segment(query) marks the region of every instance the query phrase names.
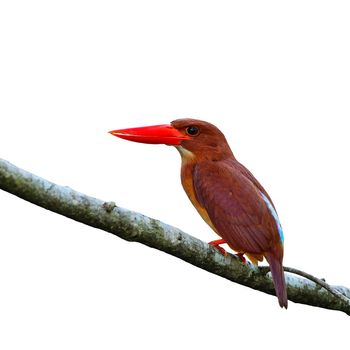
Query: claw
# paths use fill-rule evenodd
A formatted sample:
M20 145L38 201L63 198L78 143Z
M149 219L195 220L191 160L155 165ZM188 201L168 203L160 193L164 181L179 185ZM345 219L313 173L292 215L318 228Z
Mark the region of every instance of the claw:
M244 253L236 253L238 254L234 254L241 260L242 264L246 264L246 258L244 257Z

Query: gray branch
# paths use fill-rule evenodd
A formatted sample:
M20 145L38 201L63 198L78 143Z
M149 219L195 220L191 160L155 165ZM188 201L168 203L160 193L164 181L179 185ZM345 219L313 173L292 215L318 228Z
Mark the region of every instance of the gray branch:
M275 294L271 278L266 267L257 268L249 263L243 265L240 260L231 254L224 256L213 247L202 241L176 228L138 213L117 206L112 202L105 202L78 192L70 188L57 185L19 168L4 160L0 160L0 188L34 204L90 226L109 232L125 240L138 242L165 252L203 269L237 283L270 294ZM318 279L311 280L294 274L286 273L288 289L288 298L294 302L329 309L343 311L350 316L350 289L345 287L324 285L317 283ZM298 273L298 270L289 268L289 270ZM311 275L305 274L306 277Z

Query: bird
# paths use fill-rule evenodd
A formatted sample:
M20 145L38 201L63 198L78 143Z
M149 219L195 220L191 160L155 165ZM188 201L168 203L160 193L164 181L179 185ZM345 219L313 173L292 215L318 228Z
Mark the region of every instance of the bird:
M152 144L163 144L176 147L181 156L181 179L182 185L190 201L204 220L220 238L208 243L220 250L224 254L228 253L219 245L226 244L238 255L242 262L246 264L245 255L255 266L265 258L269 265L276 294L280 307L288 308L287 290L283 266L284 242L284 236L281 224L275 207L269 195L264 188L248 169L236 159L223 133L214 125L205 121L189 118L175 120L168 124L113 130L108 133L120 138L136 142Z

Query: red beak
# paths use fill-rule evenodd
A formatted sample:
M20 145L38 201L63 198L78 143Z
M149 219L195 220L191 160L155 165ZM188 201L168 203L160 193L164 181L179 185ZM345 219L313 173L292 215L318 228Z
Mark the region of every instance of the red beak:
M120 138L136 142L152 144L180 145L182 140L190 139L190 137L184 134L169 124L159 125L143 127L115 130L108 132L111 134Z

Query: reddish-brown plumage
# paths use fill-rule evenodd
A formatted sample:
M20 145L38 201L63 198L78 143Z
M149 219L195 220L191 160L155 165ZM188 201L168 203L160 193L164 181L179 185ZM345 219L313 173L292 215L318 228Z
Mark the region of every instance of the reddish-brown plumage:
M173 135L177 135L177 141L173 141L172 136L168 137L169 129L165 130L167 134L166 144L174 145L179 151L182 157L181 179L183 187L192 203L202 217L219 236L223 238L232 249L241 255L245 253L254 264L260 261L265 257L270 266L275 287L280 306L287 308L287 292L282 264L283 256L283 245L278 218L273 204L270 197L262 186L246 168L236 160L223 134L213 125L203 121L192 119L179 119L172 122ZM117 137L124 133L129 135L131 129L112 131ZM131 140L142 142L142 139L138 140L134 138ZM153 138L151 143L156 143Z

